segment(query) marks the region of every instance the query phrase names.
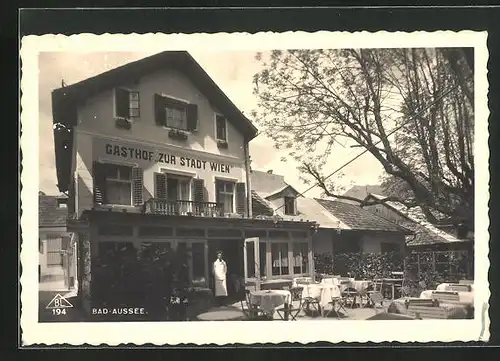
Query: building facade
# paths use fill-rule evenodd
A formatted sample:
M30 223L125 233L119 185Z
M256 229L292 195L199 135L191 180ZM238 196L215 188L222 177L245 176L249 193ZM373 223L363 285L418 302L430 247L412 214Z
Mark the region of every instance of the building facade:
M281 278L289 266L289 258L282 258L277 267L271 267L271 249L295 243L305 245L300 254L304 259L299 274L310 274L312 270L311 236L314 223L279 221L272 219L255 219L252 215L252 200L249 182L249 163L248 144L257 134L257 129L223 93L187 52L163 52L53 92L56 155L59 189L70 196L70 230L77 235L82 253L81 290L88 302L92 294L97 264L111 253L127 248L134 255L145 249L182 251L188 283L206 287L211 285L211 263L215 260L217 251L222 250L228 266L228 279L244 279L248 283L260 283ZM231 293L233 284L227 282Z

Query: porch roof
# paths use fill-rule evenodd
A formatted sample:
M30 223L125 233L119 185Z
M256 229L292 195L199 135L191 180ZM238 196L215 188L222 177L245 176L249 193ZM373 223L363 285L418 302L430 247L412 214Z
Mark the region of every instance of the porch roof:
M84 211L79 221L68 220L68 226L77 227L81 227L94 221L101 222L135 222L143 224L156 224L161 223L165 225L166 219L173 225L180 226L193 225L194 221L198 227L219 227L222 225L231 228L265 228L269 229L273 228L280 229L302 229L312 229L316 227L316 222L308 221L284 220L271 217L267 218L244 218L208 217L188 216L145 214L137 212L124 212L92 209Z

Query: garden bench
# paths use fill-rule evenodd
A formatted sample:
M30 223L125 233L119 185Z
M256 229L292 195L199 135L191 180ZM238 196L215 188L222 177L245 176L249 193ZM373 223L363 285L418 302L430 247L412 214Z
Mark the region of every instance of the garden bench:
M433 299L439 302L448 302L457 303L461 300L460 299L458 292L435 291L434 291L432 293L432 299Z
M444 308L433 306L410 305L408 309L408 315L415 317L417 319L448 319L448 312Z

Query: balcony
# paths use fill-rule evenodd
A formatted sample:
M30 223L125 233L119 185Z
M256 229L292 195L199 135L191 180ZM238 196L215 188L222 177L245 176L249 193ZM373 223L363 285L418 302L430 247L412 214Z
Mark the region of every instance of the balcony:
M220 217L224 215L223 205L212 202L199 202L182 200L172 201L156 198L151 198L144 203L144 213L148 214L171 215L202 216L200 217Z

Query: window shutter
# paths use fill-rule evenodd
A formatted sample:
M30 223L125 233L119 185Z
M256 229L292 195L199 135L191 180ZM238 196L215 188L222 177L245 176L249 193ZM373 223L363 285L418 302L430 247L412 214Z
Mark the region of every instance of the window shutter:
M193 198L194 202L203 202L205 201L204 196L204 180L202 179L193 179Z
M198 129L198 108L196 104L187 104L186 110L187 124L187 130L190 131L194 131Z
M130 117L129 110L129 91L121 88L116 88L115 91L115 112L117 117L128 118Z
M143 204L143 172L142 168L138 167L133 167L132 170L132 195L133 205L135 206L139 206Z
M168 198L166 193L167 191L166 184L166 177L164 173L155 173L154 175L155 189L155 198L164 199Z
M236 184L236 212L240 214L245 214L246 210L246 187L244 182L242 182Z
M105 170L106 165L95 161L93 163L93 186L94 200L94 204L99 204L101 205L106 203L105 186L105 179L106 175Z
M166 104L165 97L162 96L158 94L155 94L154 99L155 117L155 121L156 125L161 126L165 126L166 124Z

